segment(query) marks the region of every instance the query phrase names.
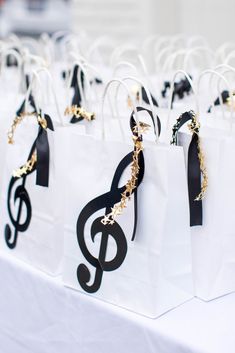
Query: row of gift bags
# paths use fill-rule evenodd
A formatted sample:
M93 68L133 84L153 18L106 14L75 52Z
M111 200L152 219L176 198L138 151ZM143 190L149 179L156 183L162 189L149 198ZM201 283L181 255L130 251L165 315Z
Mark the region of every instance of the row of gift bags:
M132 100L133 113L118 119L105 112L97 115L94 121L81 121L76 124L62 125L56 112L50 116L38 107L36 95L30 87L8 134L10 140L14 139L14 145L5 146L1 186L1 249L52 275L63 274L63 283L82 292L149 317L156 317L184 302L195 295L205 300L209 300L233 291L235 287L235 258L233 208L234 193L233 182L235 171L233 163L234 135L229 129L228 121L219 121L216 128L202 119L200 132L193 112L183 113L177 121L174 113L166 124L167 117L146 108L137 108ZM163 141L164 134L173 134L172 144ZM202 190L203 182L206 189L205 198L196 200ZM127 89L124 81L113 80ZM105 98L111 83L107 83L104 94ZM9 131L9 126L4 126L3 131ZM206 171L202 161L205 157ZM186 126L191 122L191 130Z

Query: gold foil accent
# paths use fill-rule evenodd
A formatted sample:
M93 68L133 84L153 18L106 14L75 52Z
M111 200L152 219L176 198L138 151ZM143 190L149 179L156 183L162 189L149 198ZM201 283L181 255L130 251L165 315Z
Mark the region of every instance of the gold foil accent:
M131 92L133 95L136 103L139 103L140 99L140 87L138 85L134 85L133 87L132 85ZM128 95L127 99L127 103L128 107L133 109L133 107L130 95Z
M142 134L149 130L150 126L150 125L140 121L139 124L139 128L137 125L133 128L133 132L137 134L138 134L139 131L139 134Z
M199 201L203 199L205 196L208 185L208 177L207 170L205 166L205 156L203 150L201 146L201 141L199 136L200 124L197 119L196 115L194 115L190 124L188 124L189 130L193 133L197 134L198 138L198 142L197 146L198 152L198 156L200 165L200 169L202 176L203 179L201 187L201 191L197 197L196 196L195 201Z
M136 183L138 179L139 169L140 169L139 164L139 155L142 150L143 150L142 139L141 137L134 135L133 136L134 148L132 161L131 168L131 177L127 182L125 186L125 190L121 195L121 201L113 206L113 208L111 208L111 212L103 217L101 221L102 224L107 225L107 224L112 225L115 223L115 218L123 213L125 207L126 209L127 205L128 200L129 201L134 190L137 186ZM149 126L147 124L140 122L138 131L137 125L134 127L133 132L139 131L139 134L139 135L147 130Z
M37 118L39 124L40 124L43 129L47 129L47 122L45 118L40 116L39 114Z
M36 151L34 151L30 159L21 167L16 170L13 171L13 176L17 178L19 178L26 174L32 170L37 160L37 156ZM8 133L8 143L10 144L14 144L14 136L16 128L23 120L26 116L36 116L36 113L22 113L18 116L16 116L10 129ZM43 129L47 129L47 122L45 118L38 115L37 120L40 125Z
M82 118L88 121L91 121L95 119L95 113L93 112L87 112L83 107L79 107L76 105L72 105L71 107L67 107L64 113L66 115L74 115L78 118Z
M233 92L232 95L232 97L228 97L226 100L225 104L229 107L231 107L231 104L234 110L235 108L235 92Z
M10 129L7 134L8 138L8 144L14 144L14 136L16 128L23 120L26 116L34 116L37 114L33 113L28 113L24 112L26 113L21 113L20 115L15 117L12 124Z
M33 168L37 160L36 150L35 152L34 150L34 154L33 152L31 159L26 162L23 166L14 171L13 172L13 177L19 178L31 171L32 171Z

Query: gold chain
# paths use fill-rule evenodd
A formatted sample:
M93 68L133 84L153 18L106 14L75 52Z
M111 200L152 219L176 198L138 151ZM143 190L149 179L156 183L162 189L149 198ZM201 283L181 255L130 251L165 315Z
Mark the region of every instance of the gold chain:
M142 139L135 135L133 135L134 147L134 148L131 167L131 177L127 182L125 186L125 190L121 195L121 200L119 203L115 204L113 208L111 208L111 212L103 217L101 221L104 225L108 225L106 224L113 225L115 222L115 218L119 215L121 215L123 211L127 206L127 202L129 201L134 190L137 186L136 183L138 179L139 169L140 169L139 164L139 155L141 151L143 151ZM139 133L140 135L148 129L149 125L148 125L144 123L140 122L139 127ZM134 134L138 131L138 127L136 125L133 129Z
M31 171L37 161L37 156L36 151L34 151L30 159L21 167L16 170L13 171L13 176L17 178L19 178ZM18 116L16 116L10 129L8 133L8 143L10 144L14 144L14 136L16 128L23 120L26 116L36 116L36 113L22 113ZM47 129L47 122L45 118L38 115L37 118L38 122L43 129Z
M24 175L28 174L28 172L32 171L33 168L37 160L37 158L36 151L34 151L31 158L21 167L14 171L13 172L13 176L17 178L19 178L23 176Z
M78 118L82 118L88 121L91 121L95 119L95 113L88 112L82 107L80 107L76 105L72 105L71 107L67 107L64 113L66 115L74 115Z
M229 107L231 107L231 104L234 110L235 108L235 92L233 92L231 98L230 96L226 99L225 104Z
M205 166L205 156L201 146L201 141L199 136L200 124L197 119L195 115L194 115L190 124L188 124L189 130L193 133L195 133L198 137L198 141L197 145L199 162L200 166L200 169L202 176L203 179L201 187L201 191L197 197L196 196L195 201L199 201L203 199L205 196L208 185L208 177L207 170Z
M32 112L34 113L22 113L18 116L15 117L12 124L10 129L7 134L8 138L8 144L14 144L14 136L16 128L24 119L27 116L36 116L36 113ZM47 127L47 123L46 119L38 115L37 119L39 124L40 124L42 128L46 129Z
M34 116L37 114L33 113L21 113L20 115L15 117L12 124L10 129L7 134L8 138L8 143L10 144L14 144L14 135L16 128L23 120L26 116Z

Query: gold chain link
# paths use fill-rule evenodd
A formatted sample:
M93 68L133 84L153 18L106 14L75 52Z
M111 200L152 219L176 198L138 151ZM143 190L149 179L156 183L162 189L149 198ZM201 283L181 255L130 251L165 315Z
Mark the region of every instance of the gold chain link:
M95 119L95 113L93 112L88 112L82 107L80 107L76 105L72 105L71 107L67 107L64 113L66 115L73 115L77 117L78 118L82 118L88 121L91 121Z
M122 214L123 210L127 207L127 203L130 199L133 192L137 185L138 176L140 167L139 166L139 155L143 148L142 141L138 136L133 135L134 147L132 162L131 167L131 178L127 182L125 186L125 191L121 195L121 200L119 203L115 204L113 208L111 208L111 212L103 217L101 221L104 225L114 225L116 217ZM138 130L140 135L148 130L149 126L141 121L139 125L139 131L137 125L132 129L135 134Z

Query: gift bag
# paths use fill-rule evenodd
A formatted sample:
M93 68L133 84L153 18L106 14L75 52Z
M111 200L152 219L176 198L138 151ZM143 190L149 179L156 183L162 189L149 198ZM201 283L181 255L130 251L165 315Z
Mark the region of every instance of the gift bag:
M195 295L200 298L207 301L229 293L235 290L235 270L234 266L235 254L235 238L234 203L235 191L233 186L233 182L235 175L235 168L233 162L233 157L235 149L234 135L223 129L219 129L207 127L201 127L200 132L200 138L198 137L199 131L199 126L197 123L189 124L194 131L192 139L186 127L182 126L187 122L195 118L194 112L185 112L177 121L174 134L178 144L185 147L185 158L187 162L188 182L191 228L194 284L195 286ZM182 127L183 131L175 133Z
M146 316L154 318L184 302L192 297L191 253L187 188L183 152L181 148L158 144L152 141L145 144L143 134L147 125L137 121L137 116L143 108L139 108L131 115L130 124L133 139L125 142L112 141L111 136L101 139L86 135L69 134L68 141L70 154L66 154L71 171L64 176L67 198L65 228L65 245L63 279L65 285L97 298ZM79 151L75 156L70 151Z
M52 275L58 274L61 269L61 265L63 249L63 225L61 222L61 205L63 201L60 197L59 187L56 172L54 141L54 136L55 132L51 117L41 111L36 104L35 98L29 86L27 98L23 102L17 112L8 133L9 144L7 150L3 175L1 198L1 221L0 225L1 243L1 250L7 252L44 271Z

